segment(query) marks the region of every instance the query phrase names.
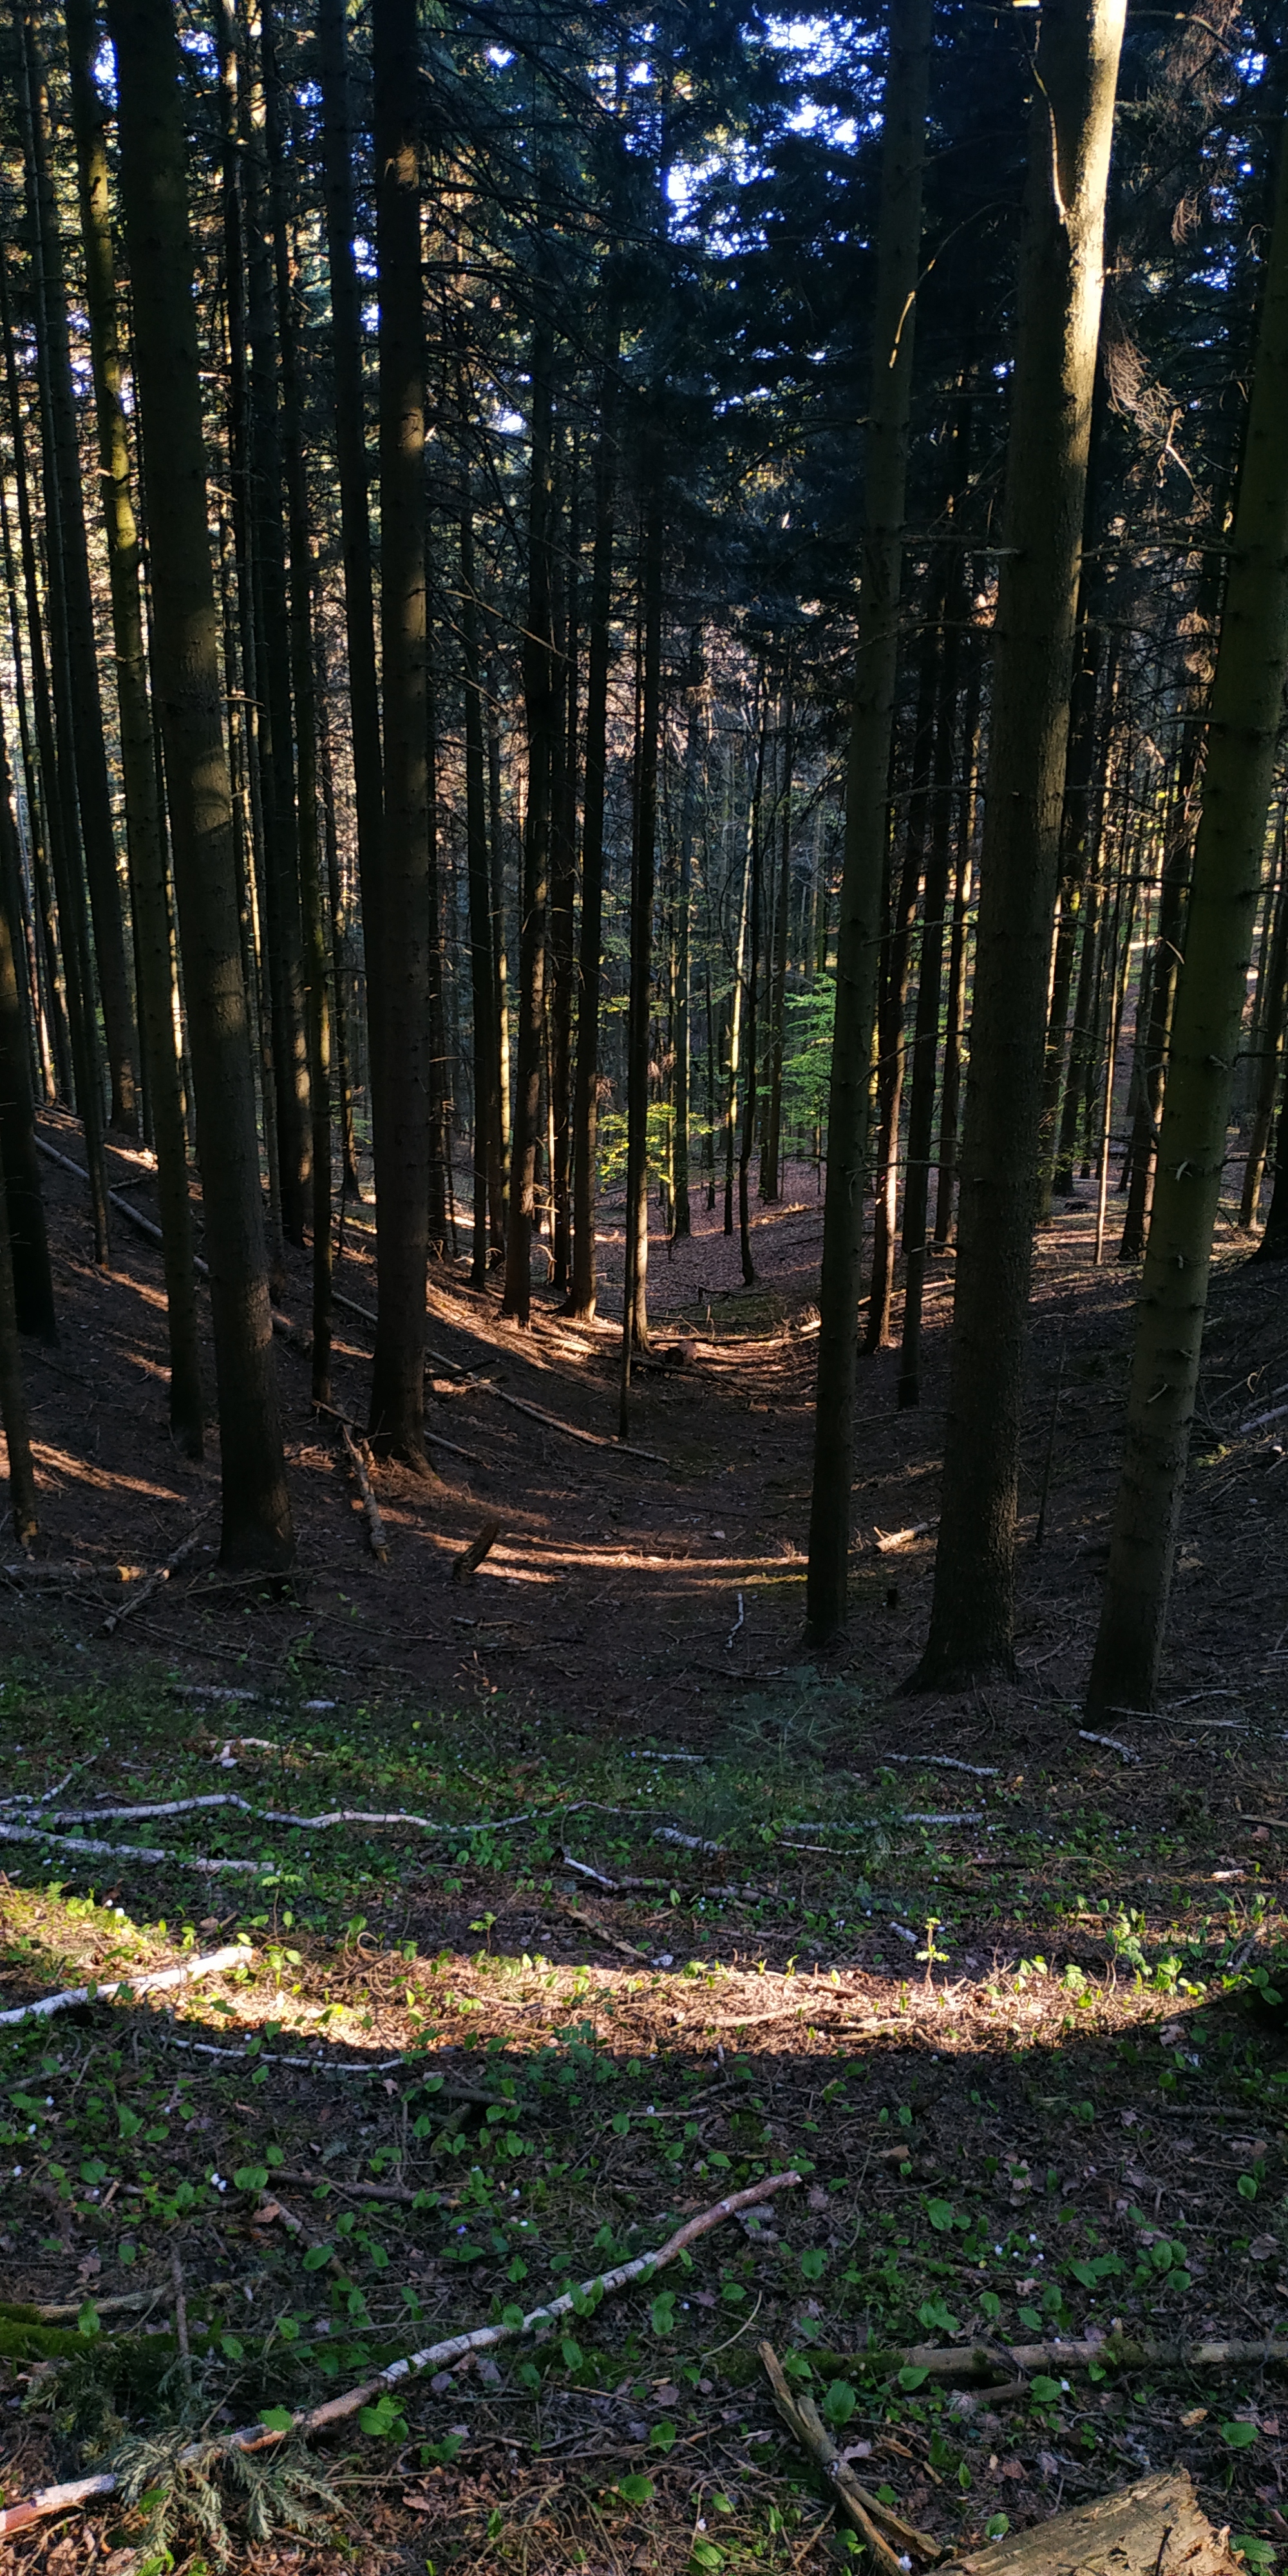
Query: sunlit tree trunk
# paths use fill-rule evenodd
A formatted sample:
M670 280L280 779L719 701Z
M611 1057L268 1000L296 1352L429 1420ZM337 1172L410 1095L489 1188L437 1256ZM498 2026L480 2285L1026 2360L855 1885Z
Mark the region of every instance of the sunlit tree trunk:
M225 1564L268 1571L289 1565L294 1549L274 1368L249 1027L240 946L230 773L223 724L223 682L206 505L207 477L177 28L168 0L112 0L108 19L116 52L122 185L135 323L135 378L141 418L151 534L156 664L195 1088L218 1393L223 1517L221 1556Z
M203 1454L203 1413L196 1281L181 1078L174 1026L165 848L142 616L139 548L122 393L122 358L118 331L104 106L95 81L94 64L100 40L93 0L66 0L65 11L97 420L100 478L110 574L122 773L135 927L135 949L167 1299L171 1431L190 1457Z
M52 1275L36 1144L27 1017L23 1008L18 966L22 935L20 863L6 742L0 724L0 1162L3 1178L0 1195L6 1203L15 1327L53 1345L58 1339Z
M1000 564L970 1062L964 1121L952 1358L940 1522L930 1633L919 1679L941 1688L1012 1667L1017 1483L1024 1353L1037 1187L1048 993L1093 384L1102 292L1104 211L1125 0L1046 0L1038 37L1004 514L1006 549Z
M691 951L692 865L703 735L703 665L701 628L695 627L690 640L686 745L679 835L675 972L676 998L672 1236L676 1241L691 1237L689 1128L691 1111Z
M373 0L374 84L380 380L381 628L384 731L384 803L378 905L366 933L377 1212L378 1322L371 1397L371 1431L378 1449L430 1474L424 1447L424 1373L429 1171L429 939L425 543L425 406L418 98L420 72L416 0Z
M1157 1161L1154 1201L1136 1321L1124 1457L1111 1531L1109 1562L1088 1695L1089 1708L1152 1708L1157 1686L1196 1389L1214 1230L1224 1165L1231 1094L1288 666L1288 129L1280 135L1278 182L1207 734L1206 763Z
M500 1099L486 802L484 717L475 579L473 501L467 482L460 515L461 633L465 734L467 868L473 1034L474 1162L472 1285L485 1286L489 1266L490 1206L500 1187Z
M869 1080L889 818L888 782L897 656L915 299L920 255L932 0L890 0L869 402L865 449L865 520L861 549L856 680L850 723L845 850L838 928L836 1016L830 1094L806 1612L806 1640L820 1646L839 1637L846 1619L859 1289L869 1109Z

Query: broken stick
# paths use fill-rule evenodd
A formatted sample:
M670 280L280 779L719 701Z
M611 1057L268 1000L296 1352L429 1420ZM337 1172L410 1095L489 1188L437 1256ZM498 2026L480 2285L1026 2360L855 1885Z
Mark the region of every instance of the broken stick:
M455 1584L472 1584L476 1571L492 1550L501 1534L503 1525L500 1520L489 1520L483 1524L473 1541L454 1559L450 1580Z
M387 1562L388 1548L383 1521L371 1484L363 1453L345 1421L341 1420L340 1429L349 1462L357 1483L367 1523L369 1542L372 1554L381 1563Z
M762 2341L758 2351L770 2383L776 2409L795 2440L820 2469L844 2513L865 2540L884 2576L907 2576L907 2552L932 2560L938 2557L940 2545L934 2537L906 2523L858 2481L807 2393L791 2391L771 2345Z

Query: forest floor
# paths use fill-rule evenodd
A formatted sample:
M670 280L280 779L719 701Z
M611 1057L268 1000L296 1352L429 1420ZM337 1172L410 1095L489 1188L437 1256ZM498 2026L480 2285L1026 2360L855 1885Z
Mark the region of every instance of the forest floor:
M1061 1211L1041 1245L1027 1436L1020 1682L958 1699L898 1696L925 1629L952 1262L936 1264L921 1411L895 1412L893 1354L864 1363L851 1654L814 1669L799 1654L819 1212L811 1170L755 1226L758 1285L744 1292L712 1218L652 1274L658 1350L636 1381L631 1456L566 1437L614 1429L616 1331L570 1327L541 1295L528 1337L452 1275L431 1298L441 1487L379 1471L388 1561L374 1559L343 1455L308 1407L307 1360L280 1342L301 1570L272 1596L217 1574L216 1464L178 1460L165 1433L160 1264L122 1225L110 1275L94 1271L78 1184L49 1166L62 1344L31 1359L44 1556L5 1578L0 1999L5 2005L242 1940L246 1956L183 1994L95 2003L0 2032L0 2473L6 2502L133 2449L142 2497L33 2526L11 2544L19 2567L196 2576L228 2545L247 2569L736 2570L847 2563L822 2487L777 2423L755 2349L765 2335L876 2488L951 2549L1179 2459L1257 2576L1288 2537L1275 2366L1246 2348L1278 2333L1288 2295L1288 2047L1268 1984L1287 1938L1281 1420L1288 1341L1277 1282L1223 1237L1161 1717L1083 1736L1079 1716L1120 1427L1133 1273L1092 1267L1089 1207ZM420 2375L313 2445L260 2454L261 2483L171 2477L177 2447L363 2381L387 2360L516 2311L649 2247L732 2189L769 2196L701 2239L688 2264L460 2367ZM1103 2335L1104 2357L1030 2362L1001 2396L948 2390L907 2349ZM335 1365L335 1404L362 1423L370 1336L347 1314ZM373 1304L369 1242L350 1221L338 1285ZM450 1564L488 1519L503 1535L468 1589ZM142 1583L191 1535L199 1550L146 1598ZM64 2306L65 2332L13 2313L22 2301ZM1031 1535L1048 1447L1053 1462L1043 1547ZM1226 2367L1192 2358L1214 2336L1245 2347Z

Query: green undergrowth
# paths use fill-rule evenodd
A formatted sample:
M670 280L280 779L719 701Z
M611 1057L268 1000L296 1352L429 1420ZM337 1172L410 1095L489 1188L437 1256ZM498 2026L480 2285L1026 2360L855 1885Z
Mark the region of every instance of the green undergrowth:
M576 2303L551 2331L499 2343L483 2368L423 2373L371 2402L318 2470L428 2484L441 2562L505 2542L520 2507L480 2501L499 2459L513 2497L576 2455L588 2508L741 2561L787 2565L816 2499L768 2408L756 2350L761 2337L945 2545L1180 2455L1257 2566L1274 2556L1280 2459L1272 2364L1205 2378L1181 2361L1118 2365L1114 2334L1168 2344L1276 2330L1288 2268L1288 2187L1276 1886L1251 1855L1238 1882L1217 1878L1230 1833L1168 1796L1053 1754L970 1772L880 1759L878 1720L846 1686L793 1675L742 1704L712 1745L602 1745L496 1701L450 1721L403 1707L321 1708L317 1674L304 1671L270 1704L181 1704L155 1680L67 1699L6 1685L7 1797L44 1793L75 1763L64 1803L140 1804L231 1787L262 1809L411 1808L451 1827L441 1838L351 1827L310 1835L224 1810L103 1825L100 1837L179 1854L164 1864L10 1844L0 1914L5 1999L109 1979L241 1937L242 1962L174 2008L100 2002L0 2033L0 2367L23 2484L133 2459L219 2550L233 2532L292 2519L290 2476L245 2491L220 2476L191 2494L173 2464L185 2442L310 2405L467 2326L514 2323L571 2285L658 2246L686 2215L792 2167L801 2182L705 2237L665 2275ZM919 2344L1024 2343L1104 2335L1091 2370L1037 2370L1001 2413L962 2404L908 2355ZM259 1876L199 1879L184 1852L263 1860ZM346 2072L272 2061L341 2044ZM571 1856L612 1880L657 1880L616 1894L567 1868ZM233 1730L271 1739L220 1765ZM972 1816L966 1828L905 1821L938 1810ZM121 2528L157 2533L157 2498ZM44 2301L77 2309L55 2324L32 2313Z

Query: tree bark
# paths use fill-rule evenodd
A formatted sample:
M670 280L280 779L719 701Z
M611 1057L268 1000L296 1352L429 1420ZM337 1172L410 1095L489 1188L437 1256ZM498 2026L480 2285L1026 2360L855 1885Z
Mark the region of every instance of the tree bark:
M1177 992L1152 1215L1136 1321L1125 1447L1087 1705L1150 1709L1157 1685L1194 1402L1236 1052L1259 888L1288 653L1288 143L1288 123L1281 133L1278 182L1208 728L1207 750L1186 928L1185 961Z
M373 11L380 392L381 613L384 732L383 834L377 911L366 932L377 1215L378 1316L370 1417L373 1446L429 1475L424 1445L424 1351L429 1219L429 935L425 537L425 416L418 98L420 78L416 0L376 0Z
M52 1274L36 1148L30 1053L17 967L22 935L19 856L6 742L0 722L0 1150L14 1305L15 1328L54 1345L58 1338Z
M783 1075L785 1047L785 1022L791 898L792 795L795 751L795 731L789 650L789 660L783 730L778 819L779 856L773 927L772 965L768 1001L768 1103L761 1155L759 1195L763 1201L778 1202L781 1193Z
M652 970L661 710L661 653L663 601L664 497L663 461L658 441L651 440L645 471L643 574L643 680L631 895L627 1115L626 1252L623 1331L627 1371L630 1354L647 1352L648 1186L648 1126ZM628 1437L624 1421L620 1437Z
M110 1083L112 1124L131 1139L137 1135L136 1036L125 945L124 915L113 830L88 557L68 317L69 304L53 185L48 94L38 48L34 12L25 11L22 18L24 110L32 154L32 210L39 241L37 319L48 391L50 443L46 477L57 489L57 577L61 586L69 685L71 746L92 918Z
M524 824L518 1044L512 1136L503 1315L526 1328L531 1314L531 1246L536 1208L536 1167L540 1131L547 924L550 884L551 795L556 676L552 608L553 496L552 456L553 334L544 312L534 324L531 366L531 442L529 508L529 594L523 649L525 713L528 748L527 803Z
M1259 1040L1260 1059L1256 1101L1246 1162L1240 1210L1240 1227L1252 1229L1258 1214L1268 1146L1283 1053L1288 1000L1288 835L1281 815L1277 852L1277 883L1274 893L1274 921L1267 959Z
M485 1286L489 1267L490 1209L499 1193L501 1156L499 1075L486 800L484 721L474 555L473 502L467 474L460 515L461 635L464 697L468 898L473 1036L474 1148L473 1238L471 1285Z
M938 700L932 773L929 847L924 886L921 948L914 1027L904 1206L905 1291L897 1404L902 1410L920 1403L921 1329L927 1247L927 1222L945 933L952 841L952 787L957 715L959 646L966 605L964 583L950 577L945 594L938 681Z
M109 23L117 61L122 185L135 320L135 366L153 547L153 605L173 858L183 945L211 1291L221 1448L223 1564L269 1571L288 1566L295 1551L275 1382L248 1018L240 952L230 775L223 726L223 679L206 507L207 476L176 22L168 0L111 0Z
M675 964L675 1037L672 1241L686 1240L691 1236L690 1167L692 965L691 954L692 868L703 732L703 660L701 627L695 627L690 638L686 748L679 835Z
M122 389L104 107L93 73L100 36L93 0L66 0L65 12L97 421L100 479L109 564L123 784L149 1117L156 1159L170 1366L169 1413L171 1432L189 1457L202 1456L204 1429L196 1281L181 1078L173 1011L165 846L142 617L139 548Z
M970 1066L963 1135L955 1306L941 1514L929 1639L918 1676L924 1686L946 1687L1013 1666L1014 1559L1022 1378L1036 1198L1048 992L1093 384L1102 291L1104 211L1125 0L1046 0L1038 43L1005 502L1006 552L1000 568Z
M842 1634L846 1622L858 1306L869 1110L870 1061L880 942L880 912L889 826L888 780L897 656L915 299L920 257L932 0L890 0L866 462L856 676L849 739L845 848L837 938L837 991L830 1094L805 1636L816 1647Z

